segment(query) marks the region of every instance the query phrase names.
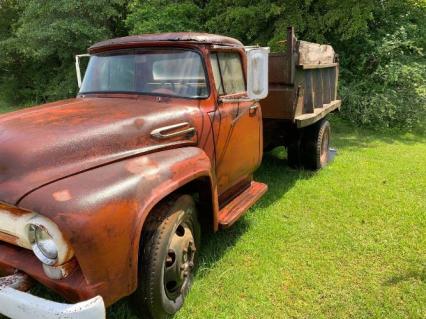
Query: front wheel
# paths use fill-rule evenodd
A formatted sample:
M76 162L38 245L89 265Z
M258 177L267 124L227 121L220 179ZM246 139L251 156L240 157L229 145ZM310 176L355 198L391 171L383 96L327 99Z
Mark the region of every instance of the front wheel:
M182 307L184 300L190 289L193 279L193 270L196 262L197 252L200 242L200 228L197 218L196 206L192 197L188 195L183 195L174 200L166 201L158 206L152 213L142 238L142 243L139 286L135 295L136 299L136 305L143 315L153 319L166 318L174 314Z

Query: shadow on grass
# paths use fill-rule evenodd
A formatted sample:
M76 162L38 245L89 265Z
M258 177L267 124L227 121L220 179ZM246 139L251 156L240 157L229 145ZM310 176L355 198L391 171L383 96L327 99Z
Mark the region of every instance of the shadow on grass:
M269 191L256 203L255 208L266 208L284 196L293 186L298 180L307 179L315 175L316 172L292 169L287 165L286 154L284 148L278 148L265 154L262 165L256 173L254 179L260 182L267 183L269 187ZM202 247L200 253L200 265L197 272L197 277L205 277L209 272L222 258L229 250L233 248L243 234L250 229L250 223L244 218L242 218L231 227L220 231L214 234L207 234L203 239Z
M262 165L255 175L255 180L264 183L268 185L268 191L256 205L255 207L266 208L284 196L294 185L297 181L309 179L315 175L315 171L300 169L294 169L289 167L287 162L285 149L281 147L268 153L264 154L263 162Z
M426 267L420 270L409 270L398 275L394 276L393 276L386 281L385 281L384 285L387 286L393 286L405 281L416 280L423 282L421 283L426 283Z

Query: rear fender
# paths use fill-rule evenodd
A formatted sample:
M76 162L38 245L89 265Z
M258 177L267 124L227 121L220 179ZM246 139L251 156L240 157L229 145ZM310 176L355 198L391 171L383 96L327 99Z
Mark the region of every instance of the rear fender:
M137 287L139 242L144 222L148 214L159 201L183 186L197 179L208 180L211 188L214 226L217 224L217 197L211 162L203 150L195 147L187 147L153 153L117 162L72 176L41 188L28 195L21 201L20 206L37 212L49 218L56 223L73 248L87 283L103 296L107 305L134 291Z

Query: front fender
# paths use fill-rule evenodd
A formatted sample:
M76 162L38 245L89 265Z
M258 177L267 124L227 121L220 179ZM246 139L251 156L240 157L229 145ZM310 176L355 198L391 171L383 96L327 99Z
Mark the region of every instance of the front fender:
M160 200L180 187L197 178L208 176L212 189L214 184L211 161L202 149L194 147L185 147L145 155L117 162L81 173L50 184L32 192L21 201L19 206L39 213L49 218L56 223L66 239L71 243L87 283L104 297L106 304L110 304L134 291L137 286L139 241L143 224L149 212Z

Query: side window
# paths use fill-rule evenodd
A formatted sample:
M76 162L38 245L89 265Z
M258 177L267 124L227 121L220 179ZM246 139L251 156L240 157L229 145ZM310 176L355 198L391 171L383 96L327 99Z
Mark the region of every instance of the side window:
M239 54L235 52L217 52L211 54L211 63L213 71L216 88L220 96L221 95L225 95L243 92L247 91L246 90L243 69L241 59Z

